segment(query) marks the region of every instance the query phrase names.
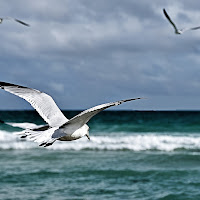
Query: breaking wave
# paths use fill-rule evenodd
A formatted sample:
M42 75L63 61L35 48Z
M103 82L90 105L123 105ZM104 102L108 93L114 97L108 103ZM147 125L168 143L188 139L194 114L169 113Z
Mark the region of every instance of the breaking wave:
M51 146L44 149L61 150L110 150L117 151L121 150L140 151L149 151L153 150L160 151L190 150L195 151L200 151L200 137L197 135L187 135L183 136L183 132L182 135L172 135L171 133L167 134L147 133L135 133L131 134L130 131L128 134L122 135L115 133L109 134L103 133L103 135L97 136L91 136L91 140L89 142L86 137L80 139L75 141L67 142L63 142L57 141ZM15 149L27 149L44 148L37 145L39 144L23 139L21 139L15 134L19 132L9 132L5 130L0 130L0 150ZM29 128L34 128L39 127L38 125L26 123L13 123L9 125L16 126L22 128L28 127ZM108 136L102 136L106 134Z
M31 129L41 127L33 123L24 122L26 123L6 123L6 124L11 126L20 128L25 129Z

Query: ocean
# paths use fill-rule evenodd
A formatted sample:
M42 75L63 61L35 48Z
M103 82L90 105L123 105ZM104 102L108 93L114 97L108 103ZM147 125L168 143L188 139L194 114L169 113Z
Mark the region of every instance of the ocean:
M85 137L75 141L69 142L63 142L57 141L51 146L45 148L40 146L36 143L19 138L16 134L26 128L38 127L45 123L39 115L34 111L0 111L0 119L6 123L0 123L0 200L7 200L15 199L38 200L46 199L51 200L64 200L68 199L93 200L105 199L116 200L120 199L153 200L196 200L200 199L200 111L104 111L94 117L88 124L90 128L90 141ZM78 111L63 111L68 119L80 112Z

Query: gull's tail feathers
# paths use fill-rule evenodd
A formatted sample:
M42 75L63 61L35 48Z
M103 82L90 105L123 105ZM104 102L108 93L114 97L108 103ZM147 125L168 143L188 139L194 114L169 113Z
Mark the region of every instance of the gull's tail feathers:
M39 144L39 146L43 146L46 147L51 145L58 139L56 138L52 138L53 133L58 129L54 127L44 131L36 131L29 129L25 130L20 133L17 134L21 136L21 138L26 138L28 140L33 141Z

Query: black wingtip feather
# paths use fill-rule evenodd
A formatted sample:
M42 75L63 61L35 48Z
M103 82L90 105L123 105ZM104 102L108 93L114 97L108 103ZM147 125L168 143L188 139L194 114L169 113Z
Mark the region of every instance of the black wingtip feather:
M3 90L5 86L6 88L6 86L10 87L8 86L12 87L12 86L20 88L26 88L28 87L20 86L18 85L5 82L0 82L0 86Z
M21 23L21 24L26 26L29 27L30 27L30 25L20 20L16 19L15 20L16 22Z
M46 143L43 143L39 144L39 146L43 146L47 144Z
M53 143L47 143L43 146L46 147L51 146Z
M166 11L167 10L163 9L163 12L168 19L169 17L169 16Z

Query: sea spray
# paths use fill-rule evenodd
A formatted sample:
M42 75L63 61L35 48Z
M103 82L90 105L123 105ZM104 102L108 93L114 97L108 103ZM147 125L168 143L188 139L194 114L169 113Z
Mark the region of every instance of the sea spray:
M140 151L154 150L161 151L187 150L191 150L198 151L200 150L200 137L194 134L182 136L178 135L169 135L166 133L163 135L162 133L158 134L152 133L130 133L119 136L118 133L113 133L109 137L109 133L104 135L91 136L91 140L89 142L86 137L75 141L66 142L56 141L56 143L47 149L58 150L108 150L117 151L121 150ZM1 130L0 133L0 149L24 149L41 148L36 144L25 139L21 139L17 134L20 132L9 132Z

